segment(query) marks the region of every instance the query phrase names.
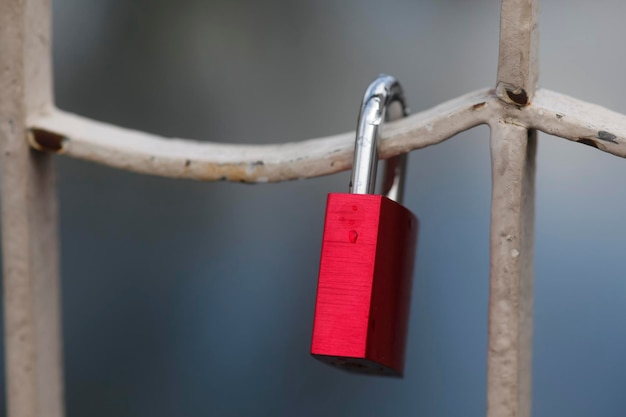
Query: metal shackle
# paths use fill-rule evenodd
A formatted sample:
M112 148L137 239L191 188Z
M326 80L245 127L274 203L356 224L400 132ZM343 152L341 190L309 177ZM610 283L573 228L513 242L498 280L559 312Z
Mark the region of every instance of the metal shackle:
M401 107L401 117L407 116L409 111L406 105L402 88L398 81L392 76L381 74L370 85L366 91L361 105L358 122L351 180L350 185L350 192L356 194L374 194L378 156L378 149L377 145L379 128L384 121L391 119L387 115L389 106L393 103L398 103ZM385 173L382 194L398 203L402 203L407 155L403 154L385 160Z

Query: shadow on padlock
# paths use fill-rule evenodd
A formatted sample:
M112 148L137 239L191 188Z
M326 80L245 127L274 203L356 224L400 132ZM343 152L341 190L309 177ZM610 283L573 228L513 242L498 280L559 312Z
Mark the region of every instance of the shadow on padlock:
M399 376L403 374L413 270L419 220L401 204L406 166L406 153L386 160L382 196L374 193L378 157L377 150L378 129L385 119L389 105L399 103L402 109L402 116L406 116L407 111L401 87L395 78L381 74L367 89L362 103L358 122L350 193L329 193L327 202L314 321L311 354L319 360L349 371L378 375Z

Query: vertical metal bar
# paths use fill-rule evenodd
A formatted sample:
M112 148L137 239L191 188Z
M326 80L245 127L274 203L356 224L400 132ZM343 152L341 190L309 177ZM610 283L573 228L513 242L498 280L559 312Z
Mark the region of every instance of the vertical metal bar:
M539 0L503 0L501 10L498 66L496 92L499 98L505 102L519 106L527 106L531 101L537 88L538 74L538 26Z
M62 384L61 335L59 304L59 281L57 213L55 175L52 156L30 150L26 142L27 119L35 113L44 112L52 105L50 52L50 0L0 0L0 97L0 159L2 179L2 202L1 206L7 398L9 417L61 417L64 413Z
M527 417L531 416L532 392L533 277L535 169L537 139L536 132L518 124L509 123L504 118L490 124L491 133L492 180L490 288L488 352L487 417ZM537 29L539 0L503 0L501 9L500 42L496 94L506 105L524 107L531 103L536 89L538 76Z
M493 189L492 194L490 284L488 360L488 417L530 417L531 400L533 299L533 253L534 189L536 143L536 134L522 127L501 122L491 127L491 142Z

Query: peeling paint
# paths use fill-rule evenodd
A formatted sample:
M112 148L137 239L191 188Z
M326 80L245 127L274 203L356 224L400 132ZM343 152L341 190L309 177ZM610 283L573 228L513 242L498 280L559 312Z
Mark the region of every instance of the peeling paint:
M524 128L526 129L528 127L522 122L513 118L504 118L502 121L503 123L512 125Z
M609 132L605 131L598 131L597 137L598 139L606 141L617 144L617 136Z

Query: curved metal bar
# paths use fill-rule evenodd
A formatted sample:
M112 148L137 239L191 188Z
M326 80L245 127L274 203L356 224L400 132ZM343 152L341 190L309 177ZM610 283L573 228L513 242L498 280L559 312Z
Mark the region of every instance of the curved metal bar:
M227 181L253 183L274 182L315 177L351 169L354 151L354 132L282 144L248 145L231 144L165 137L101 122L54 108L33 115L28 119L29 143L34 149L68 156L138 173L173 178L207 181ZM379 157L384 159L443 142L458 133L488 122L501 114L501 102L490 89L482 89L459 97L385 125L381 130L378 146Z

